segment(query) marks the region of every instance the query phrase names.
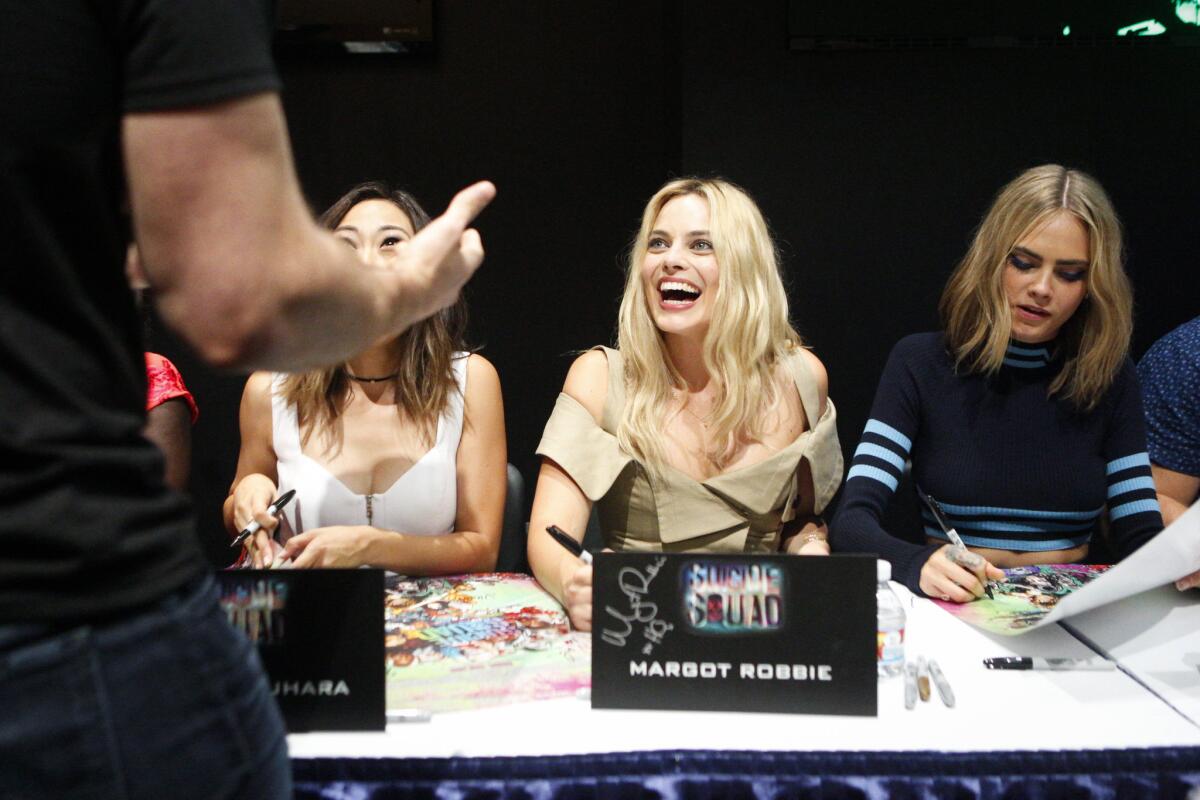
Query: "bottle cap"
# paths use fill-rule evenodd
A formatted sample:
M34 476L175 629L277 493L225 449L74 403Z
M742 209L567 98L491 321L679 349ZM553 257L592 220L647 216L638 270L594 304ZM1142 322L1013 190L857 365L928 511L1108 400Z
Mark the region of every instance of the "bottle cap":
M877 559L877 581L880 582L889 581L891 578L891 566L889 561L882 559Z

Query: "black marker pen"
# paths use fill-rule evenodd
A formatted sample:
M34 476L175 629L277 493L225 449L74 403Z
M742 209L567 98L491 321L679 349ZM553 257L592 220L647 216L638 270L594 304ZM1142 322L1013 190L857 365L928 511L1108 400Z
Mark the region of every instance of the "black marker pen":
M582 544L576 540L556 525L550 525L546 529L552 538L577 557L586 564L592 564L593 560L590 552L583 548Z

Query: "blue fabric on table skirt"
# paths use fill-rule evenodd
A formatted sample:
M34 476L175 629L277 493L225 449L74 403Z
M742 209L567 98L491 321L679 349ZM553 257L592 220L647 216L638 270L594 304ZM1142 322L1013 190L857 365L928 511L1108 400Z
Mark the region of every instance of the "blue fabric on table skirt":
M550 757L427 759L299 759L292 762L297 800L393 800L397 798L504 798L538 800L585 798L695 800L722 798L818 798L828 800L900 798L950 800L981 798L988 800L1075 800L1085 798L1139 799L1186 798L1193 787L1200 786L1200 747L1122 750L950 753L932 752L832 752L798 753L717 751L652 752Z
M106 623L56 630L34 625L0 625L0 796L3 800L60 798L109 800L242 798L257 800L292 796L283 722L266 682L257 653L246 637L232 628L217 603L216 587L210 575L139 613Z

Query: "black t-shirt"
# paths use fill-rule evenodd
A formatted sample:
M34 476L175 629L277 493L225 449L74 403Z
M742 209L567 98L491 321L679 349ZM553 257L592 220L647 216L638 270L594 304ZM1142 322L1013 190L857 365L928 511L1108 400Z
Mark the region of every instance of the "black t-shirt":
M122 269L128 227L121 217L124 183L119 136L122 113L204 105L279 87L270 55L271 7L259 0L0 0L0 261L4 266L0 280L0 622L21 620L66 623L107 616L144 605L185 584L205 568L185 498L165 488L161 454L140 434L144 423L145 375L137 315Z

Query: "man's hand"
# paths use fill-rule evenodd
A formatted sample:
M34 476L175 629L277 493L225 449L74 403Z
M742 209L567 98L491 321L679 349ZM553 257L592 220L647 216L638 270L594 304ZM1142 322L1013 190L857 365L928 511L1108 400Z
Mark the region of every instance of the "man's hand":
M221 368L300 371L339 362L451 304L484 257L479 235L467 227L495 195L495 186L483 181L461 191L442 214L411 239L394 270L366 270L350 249L315 224L296 179L282 106L276 93L266 92L199 107L125 114L121 135L136 233L146 275L155 287L159 314L208 362Z
M402 312L401 319L405 327L429 316L454 303L463 287L483 260L484 252L479 233L468 226L496 195L496 189L490 182L481 181L460 191L453 199L445 212L417 233L398 256L397 266L389 273L398 284L397 293Z

